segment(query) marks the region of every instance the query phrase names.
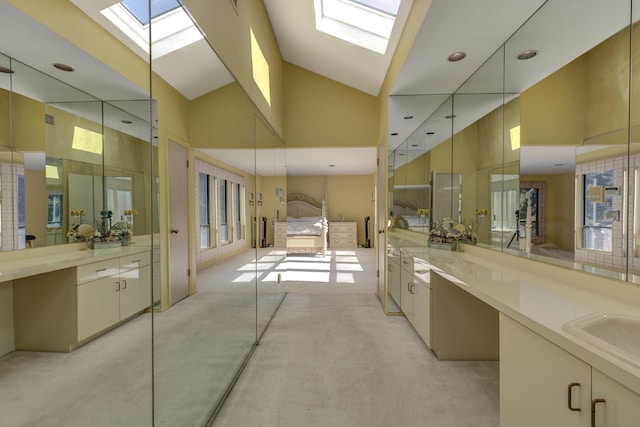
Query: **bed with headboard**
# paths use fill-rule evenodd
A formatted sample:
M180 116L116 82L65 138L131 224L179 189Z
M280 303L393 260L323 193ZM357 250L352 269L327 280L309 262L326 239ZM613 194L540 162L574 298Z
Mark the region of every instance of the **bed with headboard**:
M326 189L323 200L319 201L303 193L289 193L287 196L287 237L286 246L288 254L302 253L307 254L313 254L320 253L325 257L327 246L327 235L328 227L326 207Z

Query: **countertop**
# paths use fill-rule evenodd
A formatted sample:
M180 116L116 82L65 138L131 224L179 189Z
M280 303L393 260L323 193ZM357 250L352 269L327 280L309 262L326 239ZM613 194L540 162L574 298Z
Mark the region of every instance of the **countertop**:
M0 283L49 272L114 258L126 255L151 251L151 245L141 243L106 249L83 249L83 245L75 244L63 245L55 247L37 248L14 251L4 254L0 262Z
M451 251L414 246L401 248L402 253L414 257L415 262L430 264L432 270L443 276L456 285L555 344L639 394L640 390L640 369L633 365L565 331L563 325L578 318L595 313L608 313L640 317L640 306L635 299L623 299L608 295L606 279L602 279L602 292L595 291L593 286L583 286L580 273L573 280L569 272L560 279L554 279L552 270L535 272L536 266L530 270L513 267L507 257L504 262L494 256L485 257L475 249L472 253ZM628 287L624 292L640 295L640 289L631 284L619 284ZM536 264L544 269L544 264Z

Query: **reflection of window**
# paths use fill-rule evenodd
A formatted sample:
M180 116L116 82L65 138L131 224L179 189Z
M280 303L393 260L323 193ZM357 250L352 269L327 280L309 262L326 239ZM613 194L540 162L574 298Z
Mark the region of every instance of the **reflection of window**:
M228 224L229 210L231 206L229 202L228 191L228 181L225 179L219 179L218 200L218 208L220 223L220 240L222 244L230 243L229 229Z
M132 177L106 177L105 182L106 205L111 209L117 219L123 215L125 210L129 210L135 208L131 205L133 204Z
M243 219L245 215L243 215L244 205L245 204L241 202L244 200L244 193L245 191L244 186L238 183L235 183L234 186L233 205L234 203L234 218L235 236L236 240L242 240L244 237L244 226Z
M48 194L48 215L47 219L48 227L62 227L62 194Z
M613 196L602 191L604 186L612 186L613 182L613 170L584 174L584 180L583 205L584 209L583 214L583 248L611 252L612 250L612 220L611 216ZM602 198L596 195L602 192Z
M197 189L196 189L198 208L197 212L200 235L200 249L210 249L240 241L246 239L245 233L246 223L245 199L246 187L242 178L210 166L198 160L197 165L198 172Z

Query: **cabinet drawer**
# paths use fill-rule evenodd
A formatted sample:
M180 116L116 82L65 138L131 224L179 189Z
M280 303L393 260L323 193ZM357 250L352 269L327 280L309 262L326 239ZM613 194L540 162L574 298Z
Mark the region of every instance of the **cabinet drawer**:
M77 284L81 284L112 276L119 273L119 259L116 258L93 263L81 265L77 267Z
M150 252L141 252L139 253L133 254L120 257L119 269L121 273L122 272L134 269L151 264L150 263Z
M355 232L356 230L356 224L354 223L340 224L342 223L334 223L332 224L331 225L331 232Z

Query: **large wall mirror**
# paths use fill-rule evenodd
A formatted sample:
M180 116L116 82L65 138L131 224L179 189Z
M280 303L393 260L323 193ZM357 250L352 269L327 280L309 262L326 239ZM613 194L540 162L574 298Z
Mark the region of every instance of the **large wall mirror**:
M444 115L429 107L423 110L428 118L416 131L421 140L427 137L425 125L450 116L450 133L440 138L436 146L422 150L423 155L430 156L431 167L428 178L420 181L396 166L400 157L417 158L416 154L408 156L414 134L397 147L390 147L389 162L394 167L390 185L390 209L395 217L403 204L408 206L401 224L411 231L422 234L418 205L403 202L408 186L431 185L430 229L447 213L454 221L473 226L477 245L541 261L635 282L640 264L637 247L638 214L637 125L640 120L635 103L639 96L635 63L640 43L637 38L637 10L630 0L618 0L608 3L549 0L451 95L451 113ZM433 170L451 173L446 200L439 197ZM452 207L441 214L437 207L443 202ZM449 153L450 158L433 160L439 152ZM454 189L459 183L460 205Z
M147 72L154 79L138 85L107 68L4 0L0 2L1 40L28 40L33 48L55 41L94 67L86 86L67 84L45 55L0 42L0 93L0 247L27 262L42 251L85 250L69 236L69 230L78 223L99 224L109 210L111 225L123 220L134 233L128 249L143 246L151 251L151 265L143 271L151 275L151 307L69 353L21 351L5 346L6 307L12 306L12 283L0 282L0 372L0 390L7 391L0 402L4 425L66 424L72 419L74 425L206 425L214 416L283 298L287 255L274 247L272 222L284 215L280 189L286 185L284 143L226 69L204 37L187 46L185 51L196 52L205 74L188 78L201 92L182 92L168 83L171 70L185 62L174 58L186 52L154 54L136 52L151 65ZM162 196L168 192L160 184L167 181L168 145L175 141L189 162L184 185L172 193L184 196L184 215L176 214ZM199 196L208 185L209 213L224 217L214 203L225 203L225 221L199 222ZM173 246L169 229L160 229L174 216L189 223L177 236L186 238L187 245L182 253ZM177 276L186 280L185 294L174 299L174 278L163 274L184 267ZM75 0L67 6L80 8L88 14L98 2ZM177 1L168 12L192 18ZM201 186L195 170L209 172L211 180ZM258 224L262 217L268 218L266 232L260 235ZM239 155L226 158L223 152L236 147ZM171 141L174 134L188 135L191 140ZM171 254L189 255L174 263ZM160 262L162 252L168 252L166 266ZM165 48L152 42L151 53ZM172 2L150 2L154 7ZM174 106L167 99L182 101ZM229 1L219 7L234 7Z

